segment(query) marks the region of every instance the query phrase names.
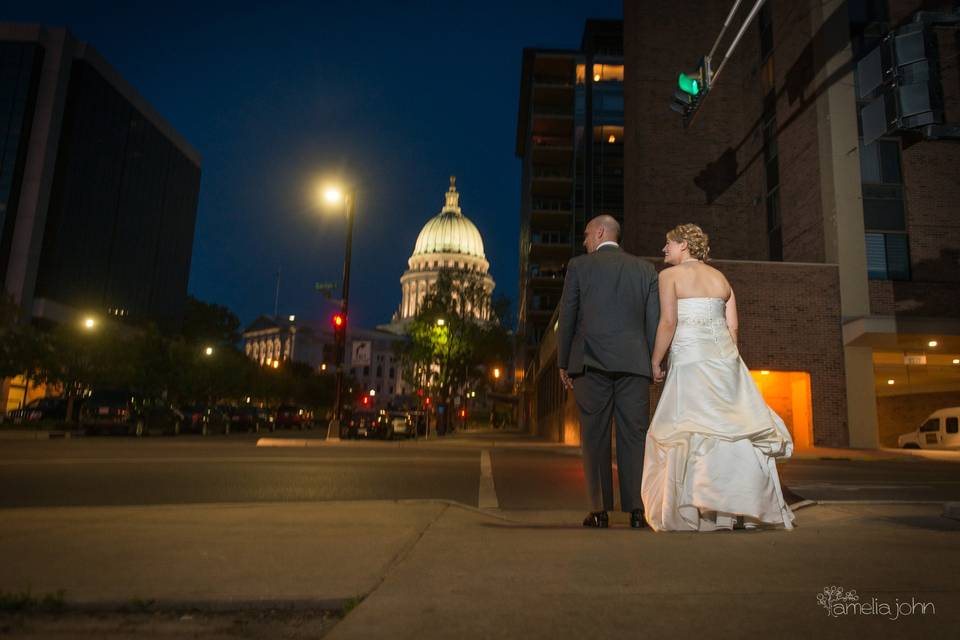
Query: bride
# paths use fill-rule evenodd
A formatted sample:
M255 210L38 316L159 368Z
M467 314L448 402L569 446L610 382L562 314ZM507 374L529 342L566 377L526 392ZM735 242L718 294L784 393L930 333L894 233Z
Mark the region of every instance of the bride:
M670 231L663 251L668 268L659 274L660 318L651 365L656 382L666 380L646 437L641 489L646 518L653 530L708 531L738 528L777 527L792 529L795 516L784 501L774 458L791 456L794 444L782 419L767 406L737 350L738 320L734 292L722 273L706 264L709 251L708 237L697 224L683 224ZM669 348L669 371L664 374L663 361Z

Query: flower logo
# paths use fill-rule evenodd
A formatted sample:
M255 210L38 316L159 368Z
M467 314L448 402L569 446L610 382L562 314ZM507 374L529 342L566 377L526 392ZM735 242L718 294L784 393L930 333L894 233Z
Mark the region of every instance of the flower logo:
M838 605L842 606L846 603L859 603L860 597L855 590L845 591L842 586L833 585L833 586L824 587L823 591L817 595L817 602L826 609L828 615L833 615L834 607Z

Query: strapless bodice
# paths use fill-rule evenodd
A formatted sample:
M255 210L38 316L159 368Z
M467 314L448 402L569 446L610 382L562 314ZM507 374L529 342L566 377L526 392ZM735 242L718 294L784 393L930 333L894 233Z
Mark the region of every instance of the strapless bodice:
M700 323L707 324L719 319L725 321L725 302L722 298L705 297L678 298L678 323Z
M725 302L722 298L695 297L678 299L678 319L676 331L670 349L670 363L675 365L714 359L726 359L738 357L738 352L726 325Z

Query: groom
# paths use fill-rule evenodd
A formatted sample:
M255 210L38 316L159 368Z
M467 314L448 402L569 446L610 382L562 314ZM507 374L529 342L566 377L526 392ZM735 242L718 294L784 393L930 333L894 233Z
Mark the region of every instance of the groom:
M619 247L620 226L612 216L602 215L589 221L585 229L583 244L588 253L569 260L559 310L558 347L558 365L563 386L573 390L580 417L582 454L590 512L582 524L586 527L608 527L607 511L613 508L611 453L611 417L615 418L618 469L622 510L631 514L631 526L637 528L645 526L641 496L641 483L645 438L649 423L649 386L652 378L651 359L659 317L658 275L651 264L624 251Z

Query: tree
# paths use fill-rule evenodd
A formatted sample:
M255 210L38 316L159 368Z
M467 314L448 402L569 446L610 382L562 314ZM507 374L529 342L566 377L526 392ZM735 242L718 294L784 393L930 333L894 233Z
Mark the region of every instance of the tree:
M491 364L508 360L510 356L510 335L504 327L500 316L495 313L481 275L469 270L444 268L439 271L438 279L425 296L418 314L409 326L410 340L398 346L404 379L411 385L427 388L445 402L449 402L456 390L463 390L485 379L486 370ZM497 311L505 315L509 306L502 298L497 300ZM488 313L477 313L478 309Z
M188 296L182 331L182 337L190 344L210 344L223 347L228 346L235 347L240 341L240 320L231 310L222 305L204 302L192 296Z
M41 364L46 348L43 334L30 324L19 321L20 307L7 292L0 297L0 379L22 375L31 380L39 380Z

